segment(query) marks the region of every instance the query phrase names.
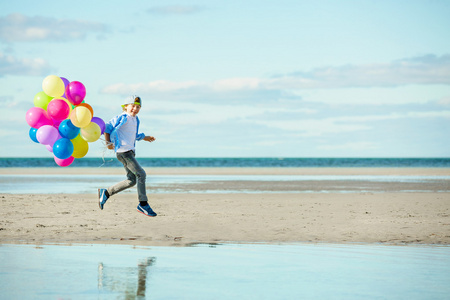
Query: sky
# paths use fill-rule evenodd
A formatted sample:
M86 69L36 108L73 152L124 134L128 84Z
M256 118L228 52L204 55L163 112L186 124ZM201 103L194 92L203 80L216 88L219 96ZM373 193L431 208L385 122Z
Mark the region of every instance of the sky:
M87 91L85 100L94 108L94 115L106 121L121 113L121 104L128 95L136 94L142 98L140 131L157 138L154 143L137 142L137 156L144 157L450 157L450 1L439 0L307 1L298 0L156 1L16 1L0 1L0 157L53 157L44 146L32 142L28 135L29 127L25 120L26 111L33 106L34 95L42 90L42 80L50 74L84 83ZM91 144L87 157L115 156L100 140Z

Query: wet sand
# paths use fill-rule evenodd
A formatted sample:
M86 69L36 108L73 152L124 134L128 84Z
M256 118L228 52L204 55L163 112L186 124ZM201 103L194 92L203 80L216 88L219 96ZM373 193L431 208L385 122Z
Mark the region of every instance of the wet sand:
M124 193L113 196L106 204L103 211L98 208L96 191L90 194L0 194L0 243L102 243L148 245L185 245L195 243L249 242L254 243L295 243L300 242L418 244L450 244L450 183L444 180L435 189L430 187L428 192L406 192L392 184L374 182L376 193L360 191L349 193L330 192L289 193L289 183L251 182L255 185L275 186L270 192L244 193L170 193L149 195L150 203L159 216L150 218L136 212L137 198L136 193ZM419 176L450 175L450 169L368 168L316 168L312 169L292 168L153 168L147 170L147 174L177 174L300 175L304 174L341 175L415 175ZM31 169L1 169L0 174L117 174L121 174L122 170L109 168ZM202 188L214 190L214 186L222 182L207 182ZM321 190L321 181L312 183L317 192ZM346 183L353 186L359 182Z

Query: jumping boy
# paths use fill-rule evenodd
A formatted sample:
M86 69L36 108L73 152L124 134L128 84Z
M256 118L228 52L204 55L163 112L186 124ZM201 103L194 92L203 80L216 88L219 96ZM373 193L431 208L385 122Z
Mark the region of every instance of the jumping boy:
M124 166L127 175L127 179L116 184L106 189L98 189L99 206L102 210L109 197L133 186L137 184L137 188L139 203L137 210L147 216L154 217L157 215L148 204L148 200L146 194L146 174L144 170L139 164L135 158L135 142L142 140L151 142L156 139L151 136L147 136L143 133L138 133L140 121L137 116L141 107L141 98L137 96L130 96L125 101L124 105L122 105L123 113L110 120L106 125L104 134L108 149L115 150L117 158Z

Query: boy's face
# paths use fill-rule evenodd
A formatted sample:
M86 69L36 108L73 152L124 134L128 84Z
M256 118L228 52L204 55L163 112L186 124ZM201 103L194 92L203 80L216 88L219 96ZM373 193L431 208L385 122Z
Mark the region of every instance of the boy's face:
M125 106L126 110L127 113L132 116L136 116L139 112L141 107L140 105L133 104L129 104Z

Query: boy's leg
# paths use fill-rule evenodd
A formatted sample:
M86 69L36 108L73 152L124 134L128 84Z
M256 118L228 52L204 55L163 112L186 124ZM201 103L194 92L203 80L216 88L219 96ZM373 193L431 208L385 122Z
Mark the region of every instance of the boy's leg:
M140 202L147 202L146 189L146 174L143 168L139 164L135 158L135 154L134 151L129 151L124 153L118 153L117 157L123 164L127 172L127 179L107 189L110 195L117 193L135 185L137 182L137 187L138 197Z
M117 153L116 155L118 159L124 166L126 173L127 179L116 184L112 186L107 189L109 196L111 196L131 187L135 185L136 185L136 177L133 171L129 168L129 164L127 159L126 159L128 152L124 152L126 153Z

